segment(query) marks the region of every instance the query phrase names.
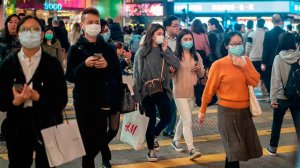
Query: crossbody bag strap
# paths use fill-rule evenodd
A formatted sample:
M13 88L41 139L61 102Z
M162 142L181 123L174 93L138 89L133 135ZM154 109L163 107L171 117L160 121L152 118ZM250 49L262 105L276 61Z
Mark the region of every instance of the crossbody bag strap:
M165 63L164 58L163 56L162 66L161 71L161 75L160 78L162 82L164 68L164 61Z

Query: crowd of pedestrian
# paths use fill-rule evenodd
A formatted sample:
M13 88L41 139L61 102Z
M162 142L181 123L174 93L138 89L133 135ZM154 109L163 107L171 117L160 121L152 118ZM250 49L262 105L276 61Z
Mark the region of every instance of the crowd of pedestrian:
M246 25L237 23L234 28L225 30L219 20L212 18L208 20L207 26L198 19L194 20L190 28L182 29L179 18L169 15L162 24L152 23L145 28L139 25L122 27L111 18L101 19L98 10L94 8L86 8L82 13L81 22L73 25L72 29L68 34L63 20L49 19L46 26L41 19L31 16L21 18L15 14L8 16L0 35L0 109L5 116L1 128L1 139L6 141L10 168L31 167L34 151L36 167L45 168L49 167L41 130L63 122L62 114L67 102L67 81L74 84L73 95L76 118L86 153L82 158L82 168L95 168L95 156L101 153L103 168L110 168L111 152L108 145L118 134L124 86L123 82L129 77L132 82L133 100L141 106L149 120L145 136L148 150L146 157L150 162L157 162L160 148L158 138L161 134L172 139L170 146L177 152L185 152L180 140L183 137L188 150L187 155L191 161L202 156L201 150L193 145L192 112L197 98L201 100L198 118L199 124L205 123L207 107L218 102L218 127L226 154L225 168L239 168L239 162L261 157L263 153L259 138L251 115L248 86L260 86L265 96L269 96L273 112L271 139L267 151L271 155L276 155L282 122L287 109L290 109L298 138L300 134L299 119L300 115L299 92L292 97L286 94L291 78L290 72L296 64L300 64L299 40L300 36L288 26L288 31L282 29L282 19L277 13L272 16L274 28L268 32L264 30L265 20L261 18L257 19L256 30L253 20L249 20ZM204 89L201 94L195 93L195 86L200 83ZM177 121L177 112L180 116Z

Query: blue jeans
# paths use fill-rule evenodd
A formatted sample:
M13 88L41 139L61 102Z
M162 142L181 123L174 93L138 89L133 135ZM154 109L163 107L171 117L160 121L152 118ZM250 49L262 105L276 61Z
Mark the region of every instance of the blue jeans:
M273 119L271 137L270 142L270 146L273 147L278 147L278 143L280 138L280 133L284 116L287 110L290 109L292 117L296 131L297 137L299 141L300 129L300 104L298 103L293 103L290 101L286 100L278 99L278 109L274 109L273 112Z

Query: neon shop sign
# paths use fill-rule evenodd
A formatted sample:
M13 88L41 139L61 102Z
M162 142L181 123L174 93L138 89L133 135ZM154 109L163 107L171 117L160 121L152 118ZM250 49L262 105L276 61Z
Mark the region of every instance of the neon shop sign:
M62 10L62 4L56 4L48 3L44 3L44 10L58 10L56 11Z

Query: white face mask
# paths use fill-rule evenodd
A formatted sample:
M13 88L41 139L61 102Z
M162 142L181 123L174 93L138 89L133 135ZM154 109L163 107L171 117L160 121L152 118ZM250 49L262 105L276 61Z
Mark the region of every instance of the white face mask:
M26 48L30 49L34 48L38 48L41 44L41 31L25 31L23 32L19 32L18 36L19 36L20 43Z
M98 35L101 31L101 25L99 24L89 24L91 25L87 25L83 26L85 27L85 32L88 36L93 37L97 37Z
M157 44L162 44L164 42L164 38L166 38L162 35L158 35L160 36L156 36L155 41Z

